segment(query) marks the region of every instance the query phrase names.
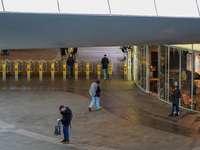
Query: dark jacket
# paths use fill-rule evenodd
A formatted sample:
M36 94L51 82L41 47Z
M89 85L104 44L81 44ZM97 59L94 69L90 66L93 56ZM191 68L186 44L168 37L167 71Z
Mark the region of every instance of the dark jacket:
M109 62L108 58L104 57L105 58L102 58L101 62L103 69L107 69L108 67Z
M96 92L96 97L100 97L100 94L101 90L99 86L98 85Z
M69 57L67 61L67 65L69 66L73 66L74 62L74 59L71 57Z
M64 126L69 126L72 118L72 112L71 111L67 106L66 109L64 112L60 112L63 117L62 117L61 121Z
M177 89L173 92L174 93L170 95L173 97L173 105L179 105L179 97L177 96L181 95L180 91L181 90Z

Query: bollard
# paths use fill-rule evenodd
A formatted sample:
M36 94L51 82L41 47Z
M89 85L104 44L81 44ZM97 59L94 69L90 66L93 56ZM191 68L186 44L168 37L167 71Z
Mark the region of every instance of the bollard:
M74 69L75 67L75 79L78 79L78 70L79 72L78 67L78 62L76 62L75 65Z
M124 79L127 79L127 63L124 63Z
M53 61L51 64L51 79L54 80L55 76L55 63Z
M2 79L5 80L6 80L6 62L3 62L2 69L3 70L2 73Z
M63 70L62 68L63 72L63 79L66 79L66 63L67 62L63 63L62 67L63 65Z
M86 63L86 79L89 79L90 73L90 63Z
M97 78L100 79L101 79L101 63L97 63Z
M30 79L31 77L31 63L27 63L27 79Z
M19 67L19 63L17 62L16 61L14 69L15 73L15 80L18 80Z
M109 62L109 79L112 79L112 62Z
M42 80L43 78L43 63L41 61L39 64L39 79Z

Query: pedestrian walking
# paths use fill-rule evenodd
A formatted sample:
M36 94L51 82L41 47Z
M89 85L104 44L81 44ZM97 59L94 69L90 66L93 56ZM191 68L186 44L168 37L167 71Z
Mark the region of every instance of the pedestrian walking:
M69 128L73 115L72 116L72 111L69 109L71 108L65 107L62 105L60 105L59 108L59 110L62 116L62 119L58 119L62 122L63 126L63 132L64 138L61 142L64 144L68 144L70 142L69 137Z
M95 84L95 82L94 82L91 84L89 92L92 97L92 100L89 106L89 110L90 112L92 108L95 103L96 103L96 108L97 110L101 110L101 109L99 105L100 95L101 90L99 86L100 82L98 79Z
M176 107L176 112L175 116L178 116L179 110L179 98L181 98L181 93L179 89L178 90L178 86L174 86L176 87L173 87L173 93L170 95L173 97L172 112L169 116L170 117L172 117L174 113L174 107Z
M104 79L106 79L107 75L107 73L109 61L106 54L105 54L101 61L101 62L103 69L104 75Z
M67 62L68 68L69 78L72 77L73 77L73 68L74 60L72 54L70 54L68 59Z
M61 61L63 61L63 56L66 61L66 49L67 49L68 52L68 48L64 48L60 48L61 56Z

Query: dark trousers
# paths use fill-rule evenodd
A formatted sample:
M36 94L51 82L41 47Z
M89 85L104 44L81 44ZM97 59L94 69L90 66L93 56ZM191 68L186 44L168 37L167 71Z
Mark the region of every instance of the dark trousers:
M174 107L176 107L176 114L178 114L179 110L179 106L174 104L172 106L172 114L171 112L172 116L174 112Z

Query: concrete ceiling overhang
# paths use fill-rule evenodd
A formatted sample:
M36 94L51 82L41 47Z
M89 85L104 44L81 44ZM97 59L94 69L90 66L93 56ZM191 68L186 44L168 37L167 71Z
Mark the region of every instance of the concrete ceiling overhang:
M196 43L200 43L200 18L183 18L161 17L151 17L131 16L87 15L61 14L39 14L17 13L0 13L0 49L16 49L39 48L47 48L70 47L79 47L102 46L136 45L151 44L173 44Z

